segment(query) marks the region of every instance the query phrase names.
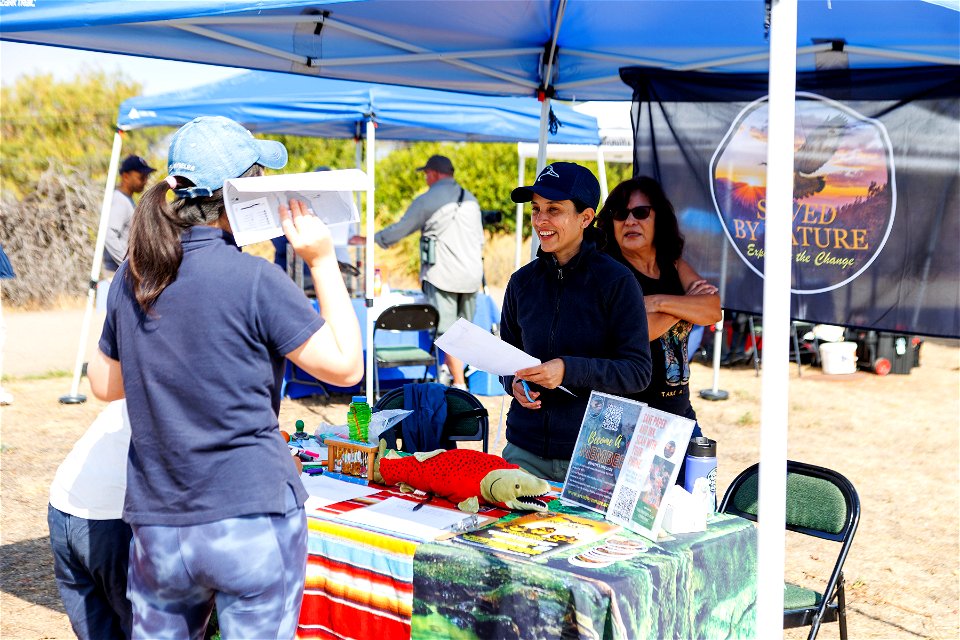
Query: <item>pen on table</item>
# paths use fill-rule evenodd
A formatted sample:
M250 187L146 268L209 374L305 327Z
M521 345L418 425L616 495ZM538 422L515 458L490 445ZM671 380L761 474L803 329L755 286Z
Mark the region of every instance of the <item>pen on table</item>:
M434 494L430 493L432 494L429 494L426 500L417 504L413 507L412 511L417 511L432 500L434 496Z

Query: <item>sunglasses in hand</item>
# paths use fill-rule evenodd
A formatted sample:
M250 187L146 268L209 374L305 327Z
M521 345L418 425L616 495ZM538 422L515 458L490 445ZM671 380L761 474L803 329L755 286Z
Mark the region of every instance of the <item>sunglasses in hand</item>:
M617 221L624 222L631 214L638 222L648 218L653 208L649 205L641 205L632 208L617 210L612 213L612 218Z

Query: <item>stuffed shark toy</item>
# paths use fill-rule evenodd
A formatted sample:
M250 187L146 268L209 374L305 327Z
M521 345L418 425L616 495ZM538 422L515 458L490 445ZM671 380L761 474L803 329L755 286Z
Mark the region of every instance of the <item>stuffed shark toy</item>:
M547 482L494 455L466 449L440 450L419 453L402 457L391 449L385 456L386 442L381 440L380 451L375 464L374 481L389 486L400 484L401 491L408 493L419 490L444 498L456 504L462 512L477 513L482 502L511 509L541 511L546 510L546 503L542 498L551 490Z

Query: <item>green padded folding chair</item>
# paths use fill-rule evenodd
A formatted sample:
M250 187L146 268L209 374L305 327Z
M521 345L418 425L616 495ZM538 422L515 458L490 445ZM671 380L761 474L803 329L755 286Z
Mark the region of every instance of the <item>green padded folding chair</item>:
M447 417L443 428L442 445L449 449L456 447L456 443L462 441L478 441L482 443L482 449L485 454L488 450L489 417L488 412L477 397L465 390L447 387L445 393L447 408ZM388 392L377 401L374 407L374 411L390 409L404 409L404 389L401 387ZM401 425L397 425L382 433L381 437L387 440L388 448L397 449L397 440L402 431Z
M847 640L843 567L859 522L860 504L856 490L844 476L832 470L795 461L787 461L786 530L840 543L838 558L822 593L785 582L784 596L784 628L812 626L807 640L814 640L822 622L839 621L840 640ZM724 495L719 511L733 514L757 522L759 464L754 464L736 477Z
M404 304L391 306L383 311L375 321L373 338L374 348L374 399L379 398L379 369L412 366L424 366L424 374L420 381L426 380L431 366L437 365L437 352L434 344L440 315L434 306L425 304ZM376 336L378 331L389 331L395 333L429 331L430 351L425 350L415 345L376 345Z

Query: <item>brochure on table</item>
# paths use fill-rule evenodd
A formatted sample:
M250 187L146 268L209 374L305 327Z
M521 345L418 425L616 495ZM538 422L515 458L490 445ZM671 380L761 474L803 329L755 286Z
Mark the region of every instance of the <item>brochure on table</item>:
M692 420L652 408L642 403L597 392L592 392L568 472L561 499L604 514L607 519L655 541L664 515L660 505L668 489L675 484L686 448L694 427Z
M240 246L271 239L283 235L279 217L279 205L286 206L291 198L300 200L331 228L331 234L336 235L336 227L349 225L359 221L359 214L352 196L353 192L367 190L369 182L365 173L358 169L341 170L265 176L227 180L224 185L224 199L228 217L236 243Z
M473 532L463 533L455 537L455 541L489 551L500 552L527 558L544 557L578 546L593 542L609 534L619 530L619 526L600 520L595 520L575 515L549 512L533 512L511 520L501 520L486 528Z

